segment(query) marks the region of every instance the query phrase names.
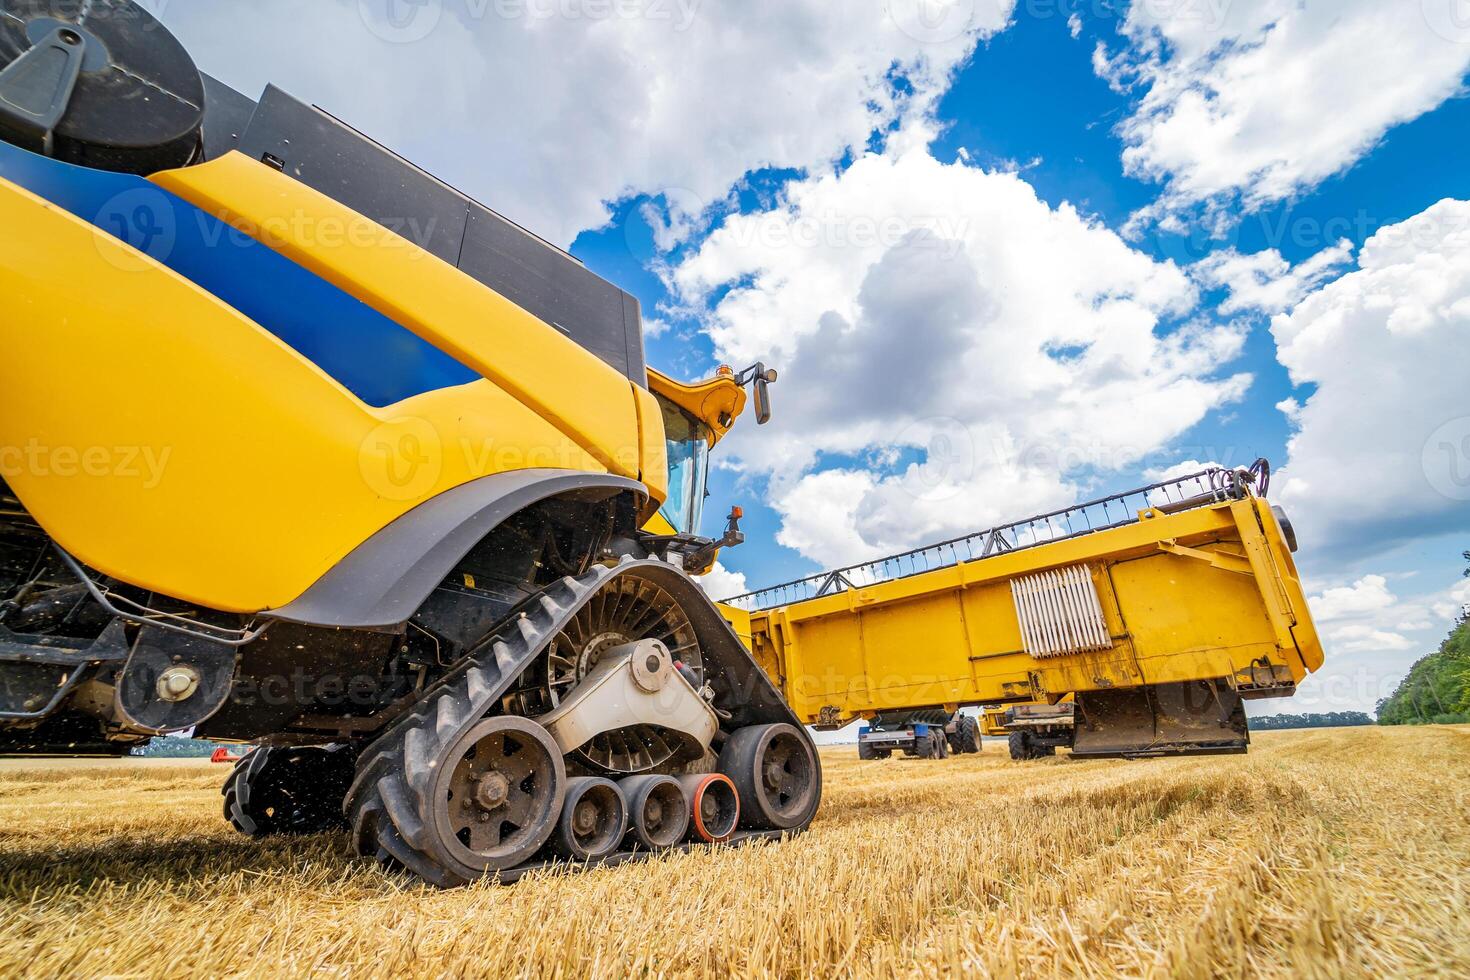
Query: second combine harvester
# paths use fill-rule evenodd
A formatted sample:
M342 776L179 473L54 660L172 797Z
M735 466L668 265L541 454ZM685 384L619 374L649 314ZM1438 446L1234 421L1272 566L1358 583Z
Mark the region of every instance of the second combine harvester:
M1156 708L1168 691L1205 693L1204 714L1231 728L1240 695L1286 691L1317 656L1278 523L1251 490L1235 483L1209 505L1058 543L816 598L816 605L722 616L690 577L741 536L734 520L721 541L698 537L708 451L740 416L750 386L765 416L763 367L686 387L645 368L638 303L564 254L318 110L271 87L255 102L200 73L179 43L135 2L67 4L0 0L0 450L0 753L114 754L167 731L259 745L224 787L226 816L251 835L349 825L356 850L445 886L519 871L548 856L599 862L694 842L799 832L811 822L821 798L821 766L803 721L827 725L886 709L1100 691L1099 717L1125 710L1124 690ZM1036 605L1012 606L1011 581L1056 570L1073 589L1090 577L1104 617L1040 602L1053 579L1031 578ZM1208 635L1180 625L1206 605L1217 609ZM1086 625L1087 647L1064 637Z

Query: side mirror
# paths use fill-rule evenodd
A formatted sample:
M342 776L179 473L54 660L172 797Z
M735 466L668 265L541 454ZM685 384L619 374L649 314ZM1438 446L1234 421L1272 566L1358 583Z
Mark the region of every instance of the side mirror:
M769 385L777 381L778 375L776 370L767 368L760 362L743 372L738 380L740 384L753 383L757 423L763 425L769 422L772 416Z
M770 421L772 414L769 392L769 383L762 377L758 377L754 383L755 404L757 423L763 425Z

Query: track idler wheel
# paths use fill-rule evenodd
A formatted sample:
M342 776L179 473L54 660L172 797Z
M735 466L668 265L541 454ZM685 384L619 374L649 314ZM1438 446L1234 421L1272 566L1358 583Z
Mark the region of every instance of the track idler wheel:
M729 840L738 827L740 812L740 800L734 783L725 774L684 775L678 778L690 803L690 822L687 839L694 842L709 843L721 843Z
M264 747L256 749L238 761L222 788L224 817L240 832L256 838L277 834L308 834L346 827L341 805L353 778L355 754L349 746L337 745L324 747Z
M678 779L665 775L643 775L623 778L619 784L628 803L629 819L628 842L644 850L661 850L677 844L685 837L690 821L690 805L684 789Z
M794 726L782 723L747 727L734 732L726 742L719 756L719 771L729 777L737 791L741 809L740 826L756 830L791 830L805 827L812 819L821 797L821 774L820 763L811 744Z
M617 784L602 777L576 777L568 780L565 798L560 817L550 843L552 851L559 856L576 861L593 861L611 854L622 841L628 829L628 805Z
M519 716L499 716L484 719L447 746L437 760L426 803L430 850L449 868L469 880L523 863L547 842L561 813L567 780L562 756L556 744L542 726Z

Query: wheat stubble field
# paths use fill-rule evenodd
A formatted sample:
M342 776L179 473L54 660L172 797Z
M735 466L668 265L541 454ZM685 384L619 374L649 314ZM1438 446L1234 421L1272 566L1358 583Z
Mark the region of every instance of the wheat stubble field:
M217 788L226 768L198 763L0 763L0 976L147 975L671 975L710 971L743 975L816 976L975 973L1098 976L1470 976L1470 728L1371 729L1260 734L1249 757L1131 762L1009 761L994 743L981 755L934 761L857 762L850 747L826 750L827 793L820 817L806 836L782 843L690 853L646 864L447 892L420 889L347 857L341 835L254 842L235 836L219 818Z

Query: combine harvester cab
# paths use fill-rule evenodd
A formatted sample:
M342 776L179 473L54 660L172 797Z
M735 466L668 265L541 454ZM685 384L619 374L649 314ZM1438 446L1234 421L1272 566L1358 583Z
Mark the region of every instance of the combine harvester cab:
M1305 675L1321 666L1323 655L1293 560L1294 534L1284 514L1267 502L1270 467L1263 459L1247 471L1215 468L865 564L830 572L726 600L750 619L751 646L758 663L779 682L801 720L828 730L892 712L931 708L952 712L962 705L1076 702L1070 727L1052 712L1017 726L1038 728L1033 745L1022 735L1023 758L1066 744L1080 757L1245 752L1249 741L1244 699L1290 696Z
M194 728L202 738L263 745L240 760L224 789L225 816L250 835L350 826L357 851L446 886L497 873L505 881L543 860L605 861L687 843L801 831L819 804L822 772L810 737L692 578L741 536L735 519L720 542L698 536L708 451L741 415L752 384L760 417L767 415L765 368L685 386L646 369L638 302L564 253L320 111L270 87L257 103L200 73L186 51L140 4L119 0L67 5L0 0L0 445L7 463L0 487L0 753L120 753L156 734Z

